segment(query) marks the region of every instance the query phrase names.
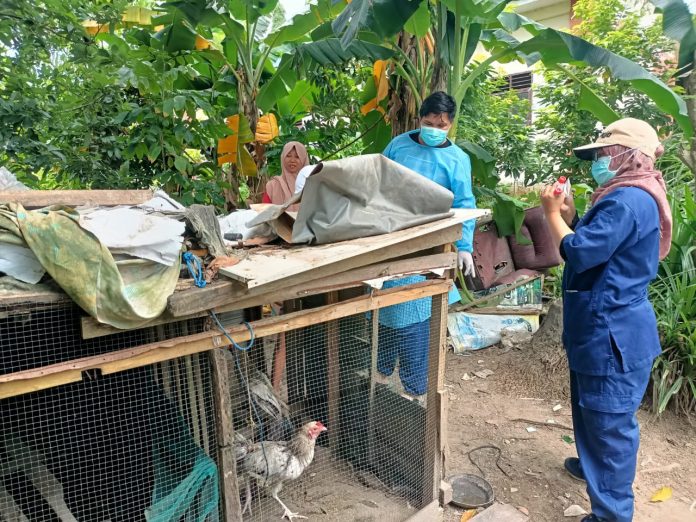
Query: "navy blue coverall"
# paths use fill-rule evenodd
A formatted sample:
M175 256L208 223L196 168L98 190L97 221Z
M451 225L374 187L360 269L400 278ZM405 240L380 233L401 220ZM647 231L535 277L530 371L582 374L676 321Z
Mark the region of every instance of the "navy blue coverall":
M647 294L647 287L657 274L660 231L657 203L647 192L635 187L617 188L595 204L578 222L573 233L565 237L561 244L561 253L566 262L563 281L564 321L563 340L569 363L573 420L578 456L585 476L593 514L611 522L630 522L633 518L633 484L639 441L639 428L635 414L645 393L654 359L661 352L655 315Z

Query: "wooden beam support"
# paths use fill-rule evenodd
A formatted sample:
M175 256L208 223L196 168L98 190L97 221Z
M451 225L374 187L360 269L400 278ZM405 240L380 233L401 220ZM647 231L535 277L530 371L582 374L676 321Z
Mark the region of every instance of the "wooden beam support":
M246 289L241 283L230 281L230 286L217 285L213 288L193 289L176 293L169 298L168 309L172 316L178 317L219 306L231 304L232 302L261 295L274 296L270 301L264 297L268 302L292 298L291 296L283 297L283 292L289 287L308 287L320 278L335 279L340 273L407 255L451 243L461 238L461 225L455 225L446 229L433 232L389 247L384 247L374 251L369 251L356 256L314 269L308 269L304 272L293 277L279 280L254 289ZM277 261L282 263L282 258Z
M439 487L442 476L442 430L447 428L442 425L442 411L443 405L441 400L445 397L439 393L444 390L444 383L446 344L448 297L446 293L434 296L432 300L432 312L430 322L430 339L428 369L428 389L426 399L427 404L423 466L423 487L421 501L423 506L434 500L437 501Z
M47 366L0 376L0 399L80 380L82 371L98 368L104 374L114 373L231 345L226 336L215 330L139 346L110 353ZM452 280L431 280L418 284L379 291L336 304L319 307L255 321L251 326L255 337L259 338L333 320L408 301L448 293ZM227 329L228 334L238 343L250 341L251 333L244 324Z
M177 317L168 311L156 319L145 324L139 328L208 316L208 311L212 306L216 313L234 311L279 301L289 300L363 285L363 281L380 277L392 276L410 272L420 273L440 268L453 268L456 262L456 253L439 254L379 263L337 274L304 284L294 285L271 294L262 294L255 297L244 297L224 305L217 306L206 297L205 288L188 290L170 296L170 302L179 301L183 311L183 303L194 303L193 307L197 308L201 305L208 305L208 309ZM100 323L92 317L81 318L83 340L118 333L125 331ZM222 281L215 284L214 294L219 295L221 289L231 290L237 283ZM184 293L187 299L180 298Z
M234 431L232 415L231 398L229 383L229 374L225 355L222 349L210 350L210 355L212 374L213 394L216 423L215 421L218 449L217 461L221 487L222 505L222 520L232 522L242 522L242 515L237 478L236 462L234 451Z
M332 454L336 454L340 437L339 403L340 399L340 369L339 352L340 348L339 329L339 322L335 320L329 322L326 329L327 333L327 345L328 401L329 443ZM335 305L338 301L338 292L330 292L327 297L327 305Z
M23 190L21 191L0 191L0 203L19 203L26 208L40 208L53 205L82 206L103 206L138 205L149 201L153 196L153 190Z

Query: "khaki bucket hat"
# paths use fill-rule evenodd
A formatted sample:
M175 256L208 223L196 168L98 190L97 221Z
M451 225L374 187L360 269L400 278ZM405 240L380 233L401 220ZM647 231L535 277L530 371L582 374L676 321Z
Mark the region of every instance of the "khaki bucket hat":
M601 132L599 138L593 143L572 149L578 158L585 160L593 159L593 152L603 147L614 145L619 145L627 147L631 149L636 149L655 160L657 150L660 146L660 142L656 131L647 123L641 120L630 118L624 118L616 121L609 125Z

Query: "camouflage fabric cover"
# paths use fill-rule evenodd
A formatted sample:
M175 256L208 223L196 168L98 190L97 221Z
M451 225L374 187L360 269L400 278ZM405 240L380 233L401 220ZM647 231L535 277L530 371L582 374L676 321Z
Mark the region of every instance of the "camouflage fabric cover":
M159 316L165 309L168 296L172 294L179 276L180 266L178 262L171 267L146 260L130 258L115 259L109 250L91 233L80 226L78 213L72 208L59 206L33 211L25 210L19 203L0 204L0 241L29 248L58 285L84 310L100 322L124 329L136 328Z

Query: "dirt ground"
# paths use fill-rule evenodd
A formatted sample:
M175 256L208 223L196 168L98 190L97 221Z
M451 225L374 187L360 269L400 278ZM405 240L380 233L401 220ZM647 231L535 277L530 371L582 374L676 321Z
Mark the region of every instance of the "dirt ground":
M279 496L291 510L297 511L312 521L335 522L339 521L368 522L382 522L406 520L416 512L404 499L390 494L375 487L367 487L362 485L348 465L331 458L329 448L317 447L314 460L310 468L296 481L288 484L287 488L282 491ZM267 497L252 506L253 520L277 522L282 514L282 509L276 501Z
M498 347L492 347L467 356L447 354L446 386L449 392L449 422L447 468L448 475L464 472L482 474L470 460L477 463L493 487L498 500L528 510L531 522L551 522L578 520L582 517L564 518L563 511L572 504L578 504L589 512L590 508L583 484L572 479L562 469L564 458L576 455L573 444L563 440L563 436L574 437L571 430L534 425L526 420L544 423L552 419L557 425L572 426L569 402L561 396L557 386L550 386L545 392L543 386L511 386L512 381L525 382L520 376L520 369L528 365L531 354L522 349L504 350ZM638 475L635 483L636 505L635 522L696 522L696 428L681 418L667 414L658 421L647 411L639 411L642 429L641 444L638 460ZM649 498L664 485L673 488L673 498L663 503L650 503ZM449 506L445 513L445 522L459 522L463 510ZM489 368L494 372L485 379L477 378L462 380L463 375ZM493 445L500 449L499 469L496 465L496 450L486 449L470 452L483 445ZM552 412L557 403L563 407L558 411ZM529 433L527 427L537 428Z

